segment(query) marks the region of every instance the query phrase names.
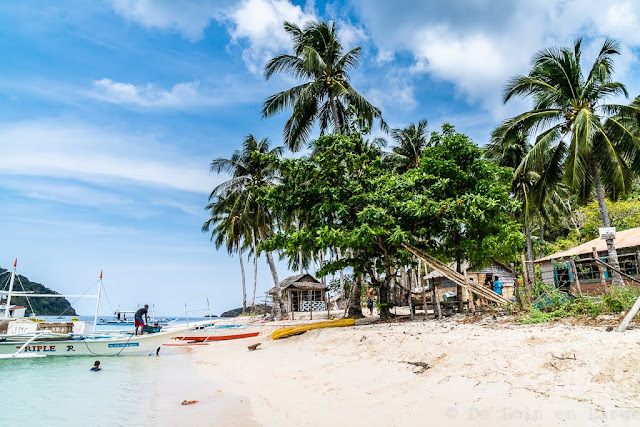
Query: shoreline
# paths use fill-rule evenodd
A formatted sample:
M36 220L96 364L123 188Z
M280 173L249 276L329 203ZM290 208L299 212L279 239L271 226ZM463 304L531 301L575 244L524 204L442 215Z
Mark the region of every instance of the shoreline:
M636 368L640 362L640 330L631 330L623 334L607 332L604 327L573 326L561 324L521 325L499 323L483 324L465 323L453 319L440 322L432 320L401 323L381 323L309 331L301 335L273 342L270 334L278 326L269 326L256 338L220 342L192 349L201 380L217 384L224 396L242 396L239 411L243 418L227 418L232 425L317 425L336 422L356 422L371 425L416 425L431 422L465 425L480 422L495 425L550 425L621 425L640 419L640 374ZM261 342L258 351L249 352L246 347ZM410 363L426 364L427 368L421 373L422 367Z

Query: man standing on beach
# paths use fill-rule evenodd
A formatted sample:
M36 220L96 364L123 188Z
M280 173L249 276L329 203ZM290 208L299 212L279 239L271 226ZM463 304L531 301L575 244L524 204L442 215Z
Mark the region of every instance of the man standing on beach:
M493 291L498 294L501 295L502 295L503 284L500 282L498 277L496 275L495 280L495 281L493 284Z
M140 327L140 335L142 335L144 330L145 322L143 319L143 315L145 318L147 323L148 321L148 305L145 305L144 308L141 308L137 310L134 317L135 321L135 335L138 335L138 327Z
M373 315L373 308L374 290L370 284L367 289L366 293L367 301L367 307L370 311L370 315Z

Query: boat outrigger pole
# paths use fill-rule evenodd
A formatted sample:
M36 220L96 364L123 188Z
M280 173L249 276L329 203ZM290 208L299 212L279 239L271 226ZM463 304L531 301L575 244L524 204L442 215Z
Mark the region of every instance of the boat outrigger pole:
M11 297L15 280L15 276L17 264L17 257L14 262L13 270L12 271L9 286L6 304L5 307L4 317L5 319L9 318L9 313L11 301Z
M93 332L94 333L96 332L96 328L98 316L100 301L102 283L103 273L101 269L98 285L97 294L95 313L94 317Z

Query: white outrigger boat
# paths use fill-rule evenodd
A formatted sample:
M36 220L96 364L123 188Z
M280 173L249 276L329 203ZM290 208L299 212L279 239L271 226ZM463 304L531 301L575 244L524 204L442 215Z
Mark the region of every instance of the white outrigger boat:
M98 334L95 329L97 321L102 283L102 271L100 275L97 295L79 295L37 294L13 291L17 261L16 259L11 275L8 291L0 290L0 298L6 298L6 302L0 306L4 311L4 315L0 320L0 358L13 358L59 356L96 356L141 355L157 354L161 346L177 336L184 334L188 327L177 328L167 331L135 336L131 333L122 332ZM46 322L31 318L24 318L24 310L20 310L21 307L11 306L11 296L38 297L93 297L97 299L93 328L90 333L91 322L85 321L57 322Z
M189 331L184 331L179 335L175 337L177 340L184 341L209 342L247 338L258 336L263 329L263 324L242 324L240 325L199 325Z

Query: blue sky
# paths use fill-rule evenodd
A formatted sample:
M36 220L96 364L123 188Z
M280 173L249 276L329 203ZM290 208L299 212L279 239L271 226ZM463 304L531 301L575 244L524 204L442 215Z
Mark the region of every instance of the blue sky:
M417 2L409 0L348 0L331 2L275 0L207 1L154 0L66 1L55 2L0 2L0 155L0 266L7 268L17 255L20 272L61 292L80 293L95 282L102 268L111 305L125 309L149 302L159 313L180 314L185 306L202 306L208 296L216 313L241 304L238 259L216 250L199 230L207 215L203 208L210 190L225 177L208 174L208 165L212 158L231 155L248 132L279 145L285 115L262 121L259 110L265 97L295 83L281 76L265 82L260 72L267 58L288 51L289 41L281 26L286 19L301 24L314 18L337 21L344 46L364 48L360 67L352 74L352 84L382 110L392 128L427 118L433 131L447 121L483 145L495 124L527 107L521 100L502 105L501 90L509 76L527 72L532 54L547 46L571 44L579 35L585 38L586 61L593 58L606 35L621 41L623 55L616 59L617 79L626 84L632 97L640 94L638 59L640 52L640 4L634 1L556 0L527 1L461 0ZM261 259L258 282L259 294L272 286L265 260ZM91 313L91 303L77 303L81 312ZM289 273L281 263L279 273L282 279Z

